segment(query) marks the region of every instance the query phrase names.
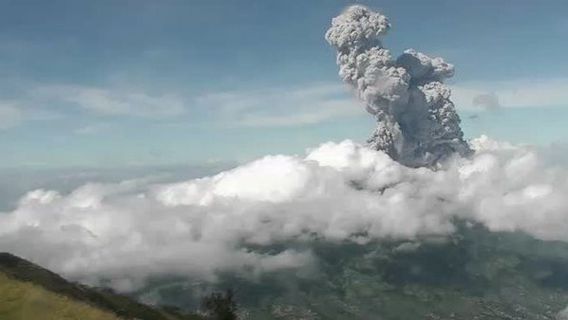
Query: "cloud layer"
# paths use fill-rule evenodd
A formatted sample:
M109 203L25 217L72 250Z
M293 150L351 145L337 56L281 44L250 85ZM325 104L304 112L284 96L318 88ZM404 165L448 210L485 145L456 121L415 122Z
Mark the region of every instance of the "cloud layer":
M133 180L112 184L87 184L65 194L52 190L35 190L24 196L13 211L0 214L0 250L14 252L73 278L92 283L105 279L118 289L130 291L150 276L179 275L210 279L219 271L255 273L311 266L315 261L308 248L311 240L366 242L388 238L405 239L446 235L453 232L455 219L464 219L484 224L491 230L509 231L520 230L542 239L568 241L568 201L565 196L568 191L568 170L550 166L533 149L496 142L483 137L472 142L477 152L471 159L456 158L443 170L416 169L403 166L389 158L385 153L372 150L349 141L323 144L303 157L279 155L268 156L213 176L170 184L153 184L143 180ZM291 242L304 244L303 249L263 250L271 245Z

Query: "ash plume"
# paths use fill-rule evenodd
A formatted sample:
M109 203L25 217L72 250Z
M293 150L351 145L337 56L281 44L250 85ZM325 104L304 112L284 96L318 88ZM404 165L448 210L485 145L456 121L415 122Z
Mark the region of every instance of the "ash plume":
M386 152L395 160L405 165L413 167L434 167L455 153L464 156L471 153L469 146L465 141L460 126L460 119L450 98L450 89L443 84L443 80L452 77L454 73L454 65L445 62L441 57L433 58L412 49L407 50L396 59L392 58L390 51L383 46L381 39L387 33L391 26L387 17L378 12L374 12L363 6L357 5L348 8L341 14L332 20L332 24L325 36L326 40L337 49L337 62L341 78L354 89L366 108L377 120L377 127L368 141L369 147Z

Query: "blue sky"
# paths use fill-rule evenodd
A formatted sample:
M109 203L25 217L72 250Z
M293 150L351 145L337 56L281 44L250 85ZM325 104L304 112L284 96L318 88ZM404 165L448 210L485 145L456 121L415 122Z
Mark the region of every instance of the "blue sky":
M332 18L353 1L316 1L139 1L5 1L0 11L0 115L0 167L104 167L142 165L193 164L243 161L269 153L298 153L321 142L348 138L363 142L373 127L373 122L339 80L333 51L322 38ZM432 55L439 55L456 65L457 75L450 81L467 136L474 137L484 133L498 139L536 144L565 143L568 132L564 122L568 117L568 65L565 61L568 47L568 1L556 1L384 1L357 1L380 10L392 20L393 28L384 43L396 54L411 47ZM497 96L495 105L474 105L477 96Z

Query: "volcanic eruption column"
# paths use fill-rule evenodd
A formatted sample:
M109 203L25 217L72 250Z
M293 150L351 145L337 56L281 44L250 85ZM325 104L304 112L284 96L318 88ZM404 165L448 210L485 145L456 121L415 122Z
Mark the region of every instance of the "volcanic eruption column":
M410 167L434 167L455 153L465 156L471 153L460 127L460 119L450 98L451 91L443 84L443 80L454 75L454 67L440 58L431 58L412 49L407 50L394 61L389 50L383 47L381 39L391 27L388 18L380 13L374 12L363 6L356 5L348 8L341 14L332 20L332 24L325 36L326 40L337 49L337 62L341 78L353 88L365 105L367 111L375 116L378 125L368 141L370 148L384 151L397 161Z

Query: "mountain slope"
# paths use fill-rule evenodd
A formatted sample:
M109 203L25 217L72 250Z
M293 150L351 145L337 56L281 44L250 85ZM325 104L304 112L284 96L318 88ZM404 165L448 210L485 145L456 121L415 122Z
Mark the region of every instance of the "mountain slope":
M348 242L334 243L316 240L308 244L319 262L312 273L300 274L294 270L263 274L254 281L234 275L220 275L217 286L234 288L242 311L249 315L248 319L296 320L301 319L339 320L348 319L412 320L417 319L469 320L522 319L556 319L558 312L568 306L568 245L564 243L540 241L522 233L492 232L480 226L463 226L454 235L444 239L418 239L406 242L385 240L362 245ZM191 282L171 282L149 288L140 293L141 297L150 295L163 303L174 304L191 310L194 306L185 305L197 298L187 299L192 293ZM282 248L272 247L265 250L280 250L303 244L285 243Z
M88 304L71 299L63 295L54 293L32 283L20 281L9 277L5 273L0 273L0 319L12 320L29 319L60 320L58 319L105 320L118 320L120 318L111 312L99 309Z
M103 291L94 289L86 286L70 282L52 272L23 259L7 253L0 253L0 319L12 320L43 319L100 319L104 320L125 319L162 320L198 319L201 317L190 315L183 315L148 306L135 301L125 296L115 294L107 290Z

